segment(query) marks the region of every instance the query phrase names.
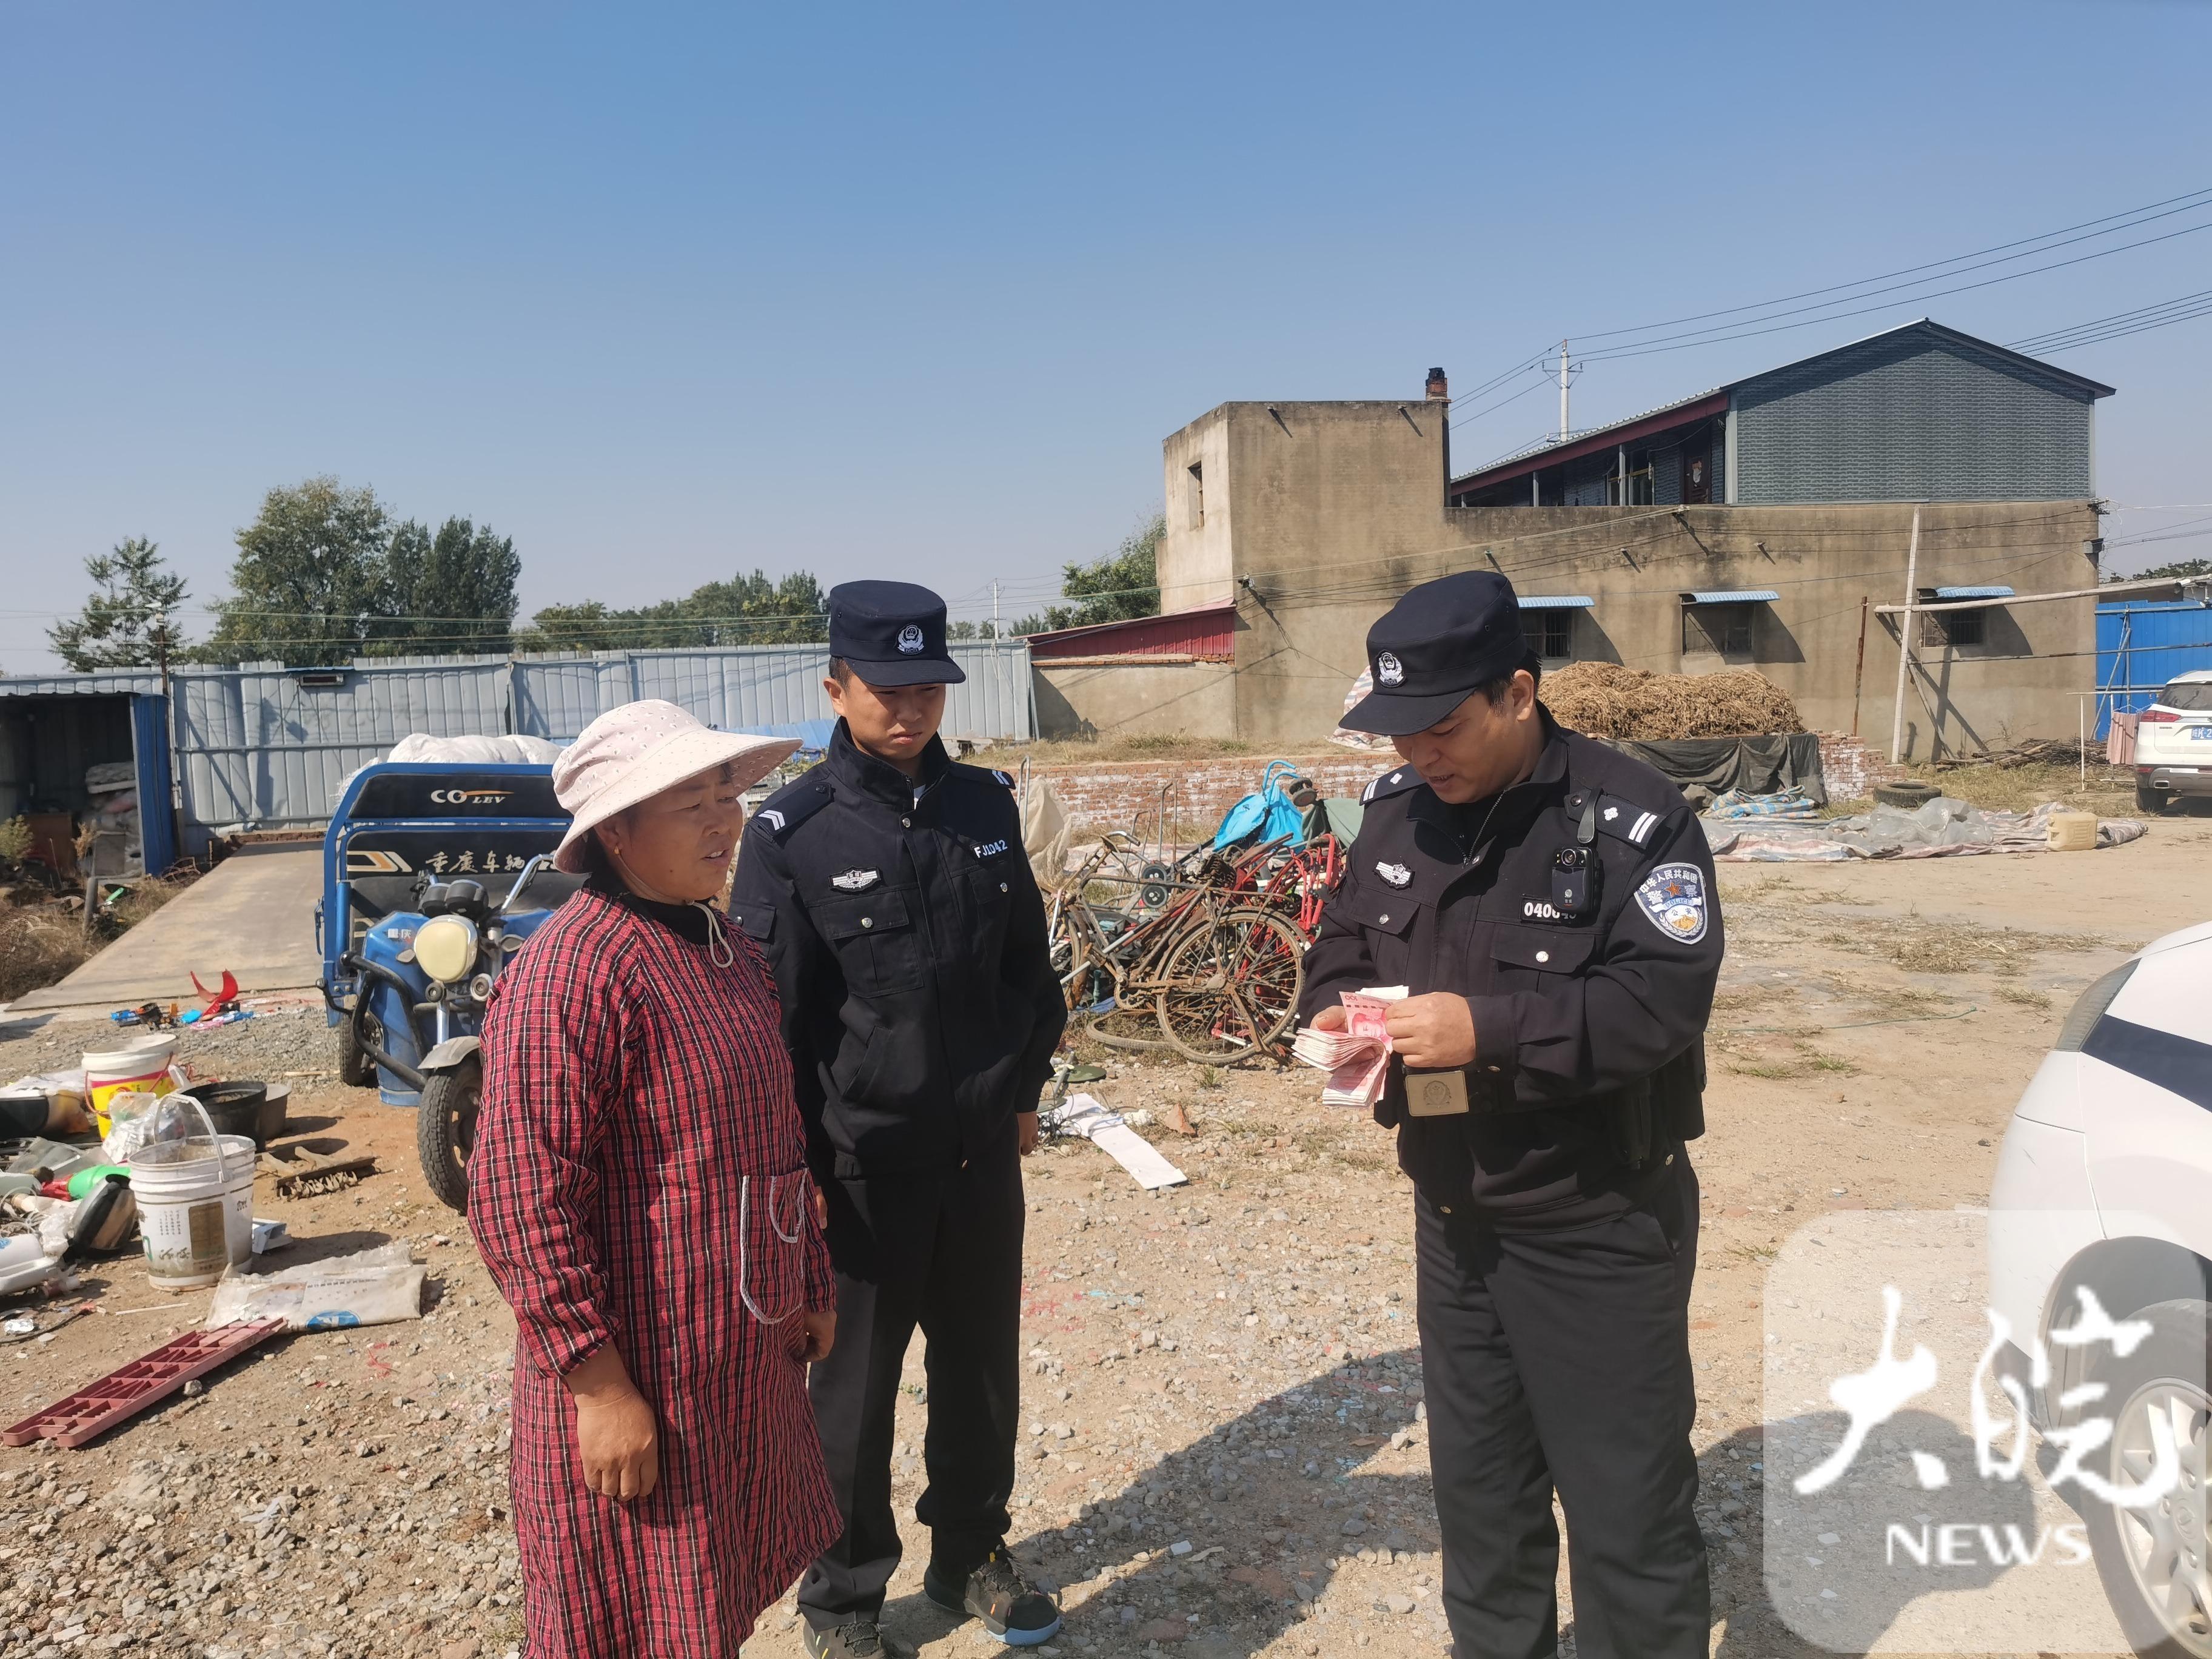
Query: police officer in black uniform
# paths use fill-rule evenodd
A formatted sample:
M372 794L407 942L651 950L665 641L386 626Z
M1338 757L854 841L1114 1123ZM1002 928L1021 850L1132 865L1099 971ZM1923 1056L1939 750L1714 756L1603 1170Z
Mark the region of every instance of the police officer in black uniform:
M1415 1184L1418 1295L1434 1489L1443 1538L1443 1599L1459 1659L1547 1659L1558 1650L1556 1492L1566 1516L1577 1638L1583 1659L1705 1659L1710 1585L1695 1515L1694 1392L1686 1322L1696 1245L1698 1194L1684 1144L1702 1132L1703 1044L1723 944L1708 845L1681 793L1652 768L1558 726L1535 696L1539 665L1524 644L1514 590L1502 575L1468 571L1414 587L1369 633L1372 693L1344 716L1346 727L1390 736L1404 761L1367 788L1364 823L1309 955L1301 1014L1324 1028L1342 1024L1342 993L1403 985L1389 1021L1395 1058L1376 1121L1398 1129L1399 1163Z
M1024 1203L1018 1159L1036 1144L1036 1103L1066 1018L1008 775L951 761L939 736L947 684L965 678L946 651L944 601L910 583L872 581L842 584L830 593L830 702L841 717L824 762L763 802L744 835L731 908L775 967L812 1168L827 1197L828 1238L837 1277L838 1343L811 1372L810 1394L846 1531L807 1573L798 1595L814 1659L871 1659L884 1651L878 1617L901 1547L890 1504L890 1463L902 1361L917 1322L927 1339L927 1481L916 1515L933 1533L925 1593L949 1611L971 1613L1010 1644L1042 1644L1060 1629L1060 1612L1005 1553L1018 1413L1018 1326Z

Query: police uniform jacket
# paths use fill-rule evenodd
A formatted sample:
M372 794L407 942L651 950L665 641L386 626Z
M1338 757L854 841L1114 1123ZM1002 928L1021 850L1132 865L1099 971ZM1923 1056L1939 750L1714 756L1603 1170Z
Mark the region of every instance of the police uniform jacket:
M732 888L732 919L762 947L775 973L811 1165L826 1179L957 1166L1005 1137L1015 1111L1035 1110L1066 1013L1049 960L1045 913L1024 850L1018 807L1007 774L954 763L933 738L918 781L858 749L841 720L823 762L768 799L748 824Z
M1399 1127L1399 1163L1432 1202L1509 1228L1577 1225L1635 1204L1673 1146L1702 1131L1703 1040L1724 945L1709 848L1693 812L1676 788L1651 767L1558 726L1543 712L1546 741L1531 777L1488 799L1462 805L1443 804L1407 765L1374 781L1342 886L1328 905L1308 958L1300 1013L1307 1019L1350 990L1403 984L1412 995L1445 991L1468 998L1479 1050L1468 1074L1468 1113L1431 1116L1408 1113L1404 1075L1395 1063L1376 1121Z

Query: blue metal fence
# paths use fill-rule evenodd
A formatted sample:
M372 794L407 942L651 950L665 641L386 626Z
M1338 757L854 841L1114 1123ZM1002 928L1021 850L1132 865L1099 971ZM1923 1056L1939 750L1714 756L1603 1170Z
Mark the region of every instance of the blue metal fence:
M2098 738L2106 736L2112 712L2138 712L2153 702L2159 690L2179 673L2192 670L2212 670L2212 604L2194 600L2112 603L2097 606Z

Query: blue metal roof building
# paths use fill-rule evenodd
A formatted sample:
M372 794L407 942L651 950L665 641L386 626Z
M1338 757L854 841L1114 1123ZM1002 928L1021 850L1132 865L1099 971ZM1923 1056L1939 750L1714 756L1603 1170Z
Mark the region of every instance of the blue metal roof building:
M2094 404L2114 388L1924 319L1753 375L1632 418L1571 435L1450 480L1446 497L1452 507L1730 504L1756 506L1878 501L2081 500L2094 495Z

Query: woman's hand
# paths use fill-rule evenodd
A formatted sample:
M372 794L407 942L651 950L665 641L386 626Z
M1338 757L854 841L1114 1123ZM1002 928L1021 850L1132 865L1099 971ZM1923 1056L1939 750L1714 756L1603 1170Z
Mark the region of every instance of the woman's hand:
M817 1363L826 1358L833 1347L836 1315L833 1311L800 1313L796 1357L804 1364Z
M632 1384L618 1352L610 1345L601 1349L563 1377L576 1407L576 1437L586 1486L593 1493L627 1503L647 1496L658 1483L658 1427L651 1406Z

